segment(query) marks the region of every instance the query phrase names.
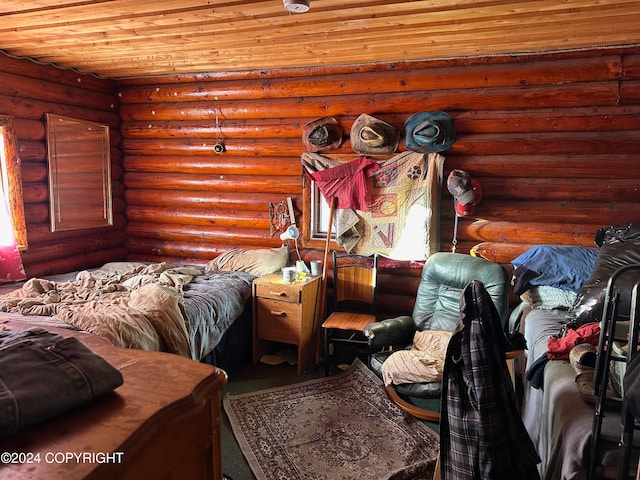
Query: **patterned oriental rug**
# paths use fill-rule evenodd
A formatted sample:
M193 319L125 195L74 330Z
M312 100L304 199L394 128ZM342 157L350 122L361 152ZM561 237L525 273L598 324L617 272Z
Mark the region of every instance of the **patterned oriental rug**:
M225 396L223 402L235 436L257 480L337 480L371 480L432 479L439 447L439 436L419 420L407 415L388 398L381 382L360 360L356 360L346 371L330 377L249 393Z

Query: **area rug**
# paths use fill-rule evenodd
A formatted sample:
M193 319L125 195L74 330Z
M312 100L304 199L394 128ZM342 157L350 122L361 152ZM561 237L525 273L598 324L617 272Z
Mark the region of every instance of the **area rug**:
M356 360L346 371L333 376L270 389L235 395L227 394L222 401L234 434L257 480L360 480L432 479L439 447L439 436L422 422L406 414L388 398L381 382L360 360Z

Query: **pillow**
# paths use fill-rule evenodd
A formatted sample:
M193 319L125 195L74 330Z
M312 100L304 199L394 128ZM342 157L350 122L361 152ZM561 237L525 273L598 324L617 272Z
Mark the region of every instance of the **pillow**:
M534 286L549 286L578 293L583 283L588 280L594 269L598 249L590 247L551 245L533 246L511 262L514 269L513 273L514 281L514 293L519 296Z
M572 307L577 297L575 292L554 287L541 285L543 286L535 286L526 291L520 296L521 300L525 302L534 309L540 309L544 310L555 309L562 309L567 310Z
M288 254L288 250L286 246L270 249L234 249L224 253L209 262L205 267L205 273L209 273L215 271L243 271L254 275L258 277L277 272L287 265L289 259Z
M598 322L602 319L603 307L606 295L608 280L614 272L625 265L634 264L640 264L640 223L632 223L625 225L618 225L604 228L597 231L595 235L595 242L600 246L593 273L580 290L574 304L566 316L567 322L575 322L581 325L592 322ZM614 290L621 292L617 310L619 316L628 316L630 311L631 295L631 290L638 277L638 270L633 270L620 276L614 285Z

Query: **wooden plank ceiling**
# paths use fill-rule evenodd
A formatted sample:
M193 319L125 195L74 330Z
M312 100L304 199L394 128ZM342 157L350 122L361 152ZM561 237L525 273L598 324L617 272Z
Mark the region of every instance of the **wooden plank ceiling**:
M3 0L0 4L0 49L5 53L111 78L139 77L157 75L318 66L329 64L350 64L536 52L640 44L640 10L638 0L438 0L416 1L386 0L312 0L308 13L288 14L280 0Z

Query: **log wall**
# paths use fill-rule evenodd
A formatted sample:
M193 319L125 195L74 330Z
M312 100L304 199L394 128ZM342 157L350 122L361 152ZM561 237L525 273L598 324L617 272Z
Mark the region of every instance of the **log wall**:
M640 49L624 49L535 56L457 60L158 77L113 82L8 57L0 56L0 114L14 116L20 154L29 248L22 256L29 277L97 266L107 261L129 259L202 263L233 247L260 248L280 245L278 235L270 235L268 205L293 197L300 225L303 179L299 156L302 151L301 128L306 122L327 115L336 116L345 131L345 144L333 154L346 159L354 155L347 139L351 124L360 113L369 113L401 128L409 115L422 110L445 110L453 116L458 131L457 140L446 154L445 178L452 169L465 169L482 183L484 196L473 217L459 220L458 252L475 251L506 265L529 246L542 243L592 245L593 232L602 226L638 220L640 189ZM45 128L45 112L101 122L111 127L114 227L50 233ZM380 297L383 311L409 313L420 269L408 265L381 271ZM453 210L450 195L442 187L442 250L450 250L453 231ZM322 251L313 244L301 249L304 260L322 258ZM212 151L217 140L227 149L221 156Z
M22 259L28 277L65 272L98 266L110 260L121 260L126 259L123 172L120 142L118 108L114 82L34 63L26 60L20 60L0 55L0 114L14 117L20 158L28 247L27 251L22 252ZM51 233L50 226L45 113L52 113L80 119L98 122L109 126L111 134L111 155L114 225L108 228L77 230Z
M149 78L121 81L119 89L129 259L149 260L185 259L201 263L232 247L254 248L280 245L278 236L270 237L268 204L293 197L298 216L302 207L301 128L308 121L328 115L337 117L347 137L337 155L354 155L348 141L349 128L360 113L369 113L400 128L412 113L427 110L444 110L454 118L458 132L456 142L445 154L445 178L452 169L464 169L481 182L484 195L472 218L460 219L457 252L468 253L473 246L479 254L505 264L533 244L593 245L593 232L602 226L639 220L640 186L640 49L595 51L541 56L506 57L322 68ZM419 268L384 269L379 290L384 310L410 312ZM443 185L441 246L446 252L452 246L454 213L451 196ZM302 248L304 259L321 258L321 250ZM226 150L221 156L212 151L217 140L225 144Z

